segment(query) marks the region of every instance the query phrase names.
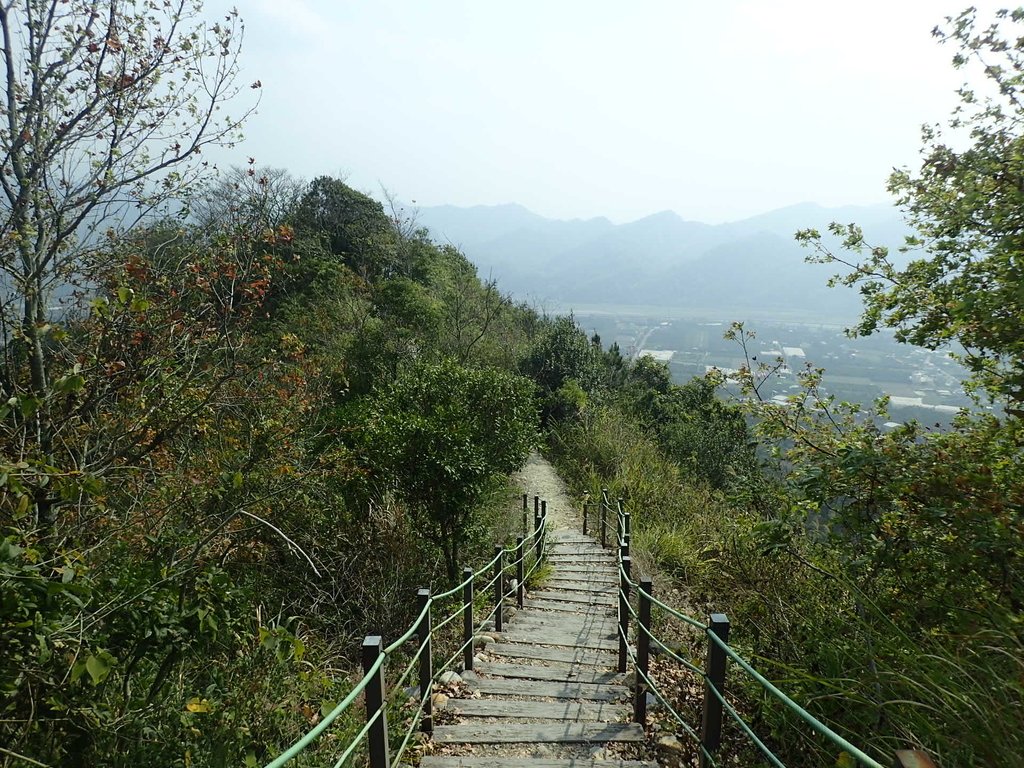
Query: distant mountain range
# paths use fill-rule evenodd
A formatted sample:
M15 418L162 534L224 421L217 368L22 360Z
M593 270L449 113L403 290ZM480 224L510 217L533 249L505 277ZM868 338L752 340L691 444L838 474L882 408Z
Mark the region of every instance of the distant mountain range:
M736 311L794 312L824 319L853 319L861 306L856 290L826 287L826 280L836 271L833 267L805 263L808 252L793 240L795 231L812 227L824 232L831 221L859 223L873 245L898 246L909 232L894 209L888 206L826 208L807 202L739 221L712 225L686 220L669 210L618 226L605 218L562 220L544 218L517 204L467 207L441 206L420 208L417 222L429 229L434 239L458 246L478 268L481 276L495 278L503 292L540 303L650 305Z

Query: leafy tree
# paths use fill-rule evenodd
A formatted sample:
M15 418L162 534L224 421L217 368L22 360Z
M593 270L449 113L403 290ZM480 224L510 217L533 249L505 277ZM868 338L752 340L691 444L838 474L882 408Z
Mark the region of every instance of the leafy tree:
M537 383L542 401L542 413L545 422L571 412L580 403L578 391L588 392L599 383L601 358L599 352L571 316L560 316L546 321L534 336L534 340L521 365L521 370Z
M325 176L314 179L303 195L295 215L297 230L314 233L322 238L328 251L342 258L346 264L364 279L369 280L392 275L398 267L398 244L393 225L379 202L347 186L343 181Z
M692 476L706 481L719 488L727 487L739 477L747 475L753 456L750 434L741 411L718 397L717 382L703 378L695 378L683 385L672 385L669 367L644 355L625 369L625 379L614 396L627 412L637 418L655 437L666 454Z
M457 580L462 549L476 523L475 508L495 480L520 467L536 438L536 419L530 382L518 376L493 369L467 369L450 360L436 364L420 364L409 369L370 403L365 436L368 456L381 481L406 502L432 541L442 549L449 579Z
M1024 313L1024 260L1024 229L1020 212L1024 211L1024 10L1000 11L994 24L981 26L972 7L933 32L940 41L958 46L952 62L958 68L976 64L987 79L980 90L965 85L959 90L960 102L945 130L936 124L923 127L922 165L917 173L904 169L893 172L888 187L918 233L901 250L910 255L910 262L900 266L886 248L870 246L859 226L832 224L832 229L852 255L841 254L826 246L815 230L799 232L797 238L815 248L814 260L845 265L852 270L837 280L849 285L859 285L865 301L865 311L854 331L865 336L884 326L895 328L897 339L931 349L951 347L973 374L975 386L1008 405L1011 413L1019 416L1024 394L1024 336L1020 332L1020 319Z
M3 384L8 396L27 391L41 397L48 385L47 354L48 308L54 287L67 283L82 268L83 232L94 236L99 227L137 217L186 190L206 164L200 157L204 147L234 141L247 111L237 118L228 118L222 107L238 93L236 61L242 25L234 13L212 26L199 19L200 4L189 0L127 4L112 0L57 2L50 0L22 0L0 4L0 33L3 37L3 97L0 101L0 149L5 159L0 170L4 207L0 220L0 268L9 298L2 311L5 335L24 342L9 349L3 372ZM18 373L27 360L29 375L27 382Z

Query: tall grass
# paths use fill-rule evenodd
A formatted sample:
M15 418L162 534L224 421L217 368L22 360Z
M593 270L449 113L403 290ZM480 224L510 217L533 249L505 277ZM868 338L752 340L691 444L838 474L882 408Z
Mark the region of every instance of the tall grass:
M849 557L838 542L816 539L800 530L780 543L765 520L765 503L748 503L748 488L729 496L687 478L633 420L613 408L593 408L571 423L560 423L549 433L550 456L576 493L596 496L602 487L626 499L633 518L633 554L642 569L677 579L679 607L699 617L710 610L726 612L732 621L731 643L753 664L819 719L886 763L896 748L926 748L941 766L1024 766L1024 655L1019 626L981 628L955 636L936 627L916 626L895 617L913 615L913 610L899 610L881 578L867 595L848 573ZM759 734L776 747L788 766L835 765L839 752L734 669L729 682Z

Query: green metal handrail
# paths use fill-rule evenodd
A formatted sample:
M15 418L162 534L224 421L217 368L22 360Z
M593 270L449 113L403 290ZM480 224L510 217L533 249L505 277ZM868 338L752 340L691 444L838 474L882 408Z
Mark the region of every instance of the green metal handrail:
M805 710L757 671L730 646L711 630L710 626L671 607L642 588L641 584L631 578L624 567L621 547L616 547L619 579L637 592L639 596L687 625L700 630L730 659L765 690L802 719L816 732L846 752L866 768L886 768ZM640 622L638 613L631 605L620 587L618 591L620 603L647 637L658 644L659 651L672 658L705 681L706 688L735 720L750 740L776 768L785 768L784 764L759 738L704 671L675 653ZM618 634L625 646L628 657L633 660L635 672L642 677L650 689L690 735L696 737L696 732L681 720L676 711L669 705L648 675L640 669L635 656L620 628ZM625 518L622 505L617 505L618 532L625 531ZM713 760L698 737L697 741L703 755L714 764ZM610 510L607 493L602 491L602 505Z
M337 720L365 690L373 677L381 671L389 657L402 648L417 632L429 614L434 603L454 596L459 593L470 583L490 572L500 560L510 553L516 553L515 559L503 563L501 574L496 574L483 589L488 591L506 571L516 568L543 541L547 528L547 520L545 515L539 519L539 525L523 541L522 555L518 554L519 545L502 547L492 559L448 591L428 597L416 618L402 635L382 650L380 654L349 693L314 727L268 764L265 768L282 768L305 750ZM349 743L333 767L340 768L366 737L372 727L386 713L383 707L373 714ZM420 722L431 692L429 688L420 697L420 701L395 757L396 762L401 758ZM388 698L393 703L393 693L404 691L402 687L420 659L426 646L421 644L402 671ZM435 678L453 664L476 638L471 635L434 674ZM431 628L431 636L461 615L468 606L462 603L456 610ZM481 627L495 615L498 609L497 605L475 627ZM541 556L536 556L526 576L532 575L541 562ZM502 601L514 594L516 590L511 588L500 596Z
M383 665L385 656L381 656L348 695L312 729L308 732L287 750L265 767L268 768L280 768L303 751L340 715L354 702L357 697L366 687L373 673L379 670Z

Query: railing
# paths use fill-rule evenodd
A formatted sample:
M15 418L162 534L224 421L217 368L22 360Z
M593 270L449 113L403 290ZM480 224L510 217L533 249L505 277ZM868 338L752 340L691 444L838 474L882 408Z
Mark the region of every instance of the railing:
M519 609L523 607L526 581L543 562L547 525L546 502L534 495L532 532L528 532L529 497L523 493L523 535L518 537L514 548L496 545L494 558L477 570L464 569L462 582L446 592L432 596L427 588L416 593L418 616L404 634L385 647L380 635L366 636L362 645L363 676L348 694L313 728L265 768L282 768L305 752L347 712L362 694L365 705L365 724L341 749L333 768L340 768L355 757L360 747L364 747L370 768L387 768L392 762L398 764L418 730L429 735L433 729L432 695L434 681L462 657L462 669L472 671L474 645L479 633L493 622L494 631L501 631L504 623L504 601L514 596ZM392 755L387 715L408 702L405 685L416 671L419 698L409 724ZM433 638L440 630L461 616L463 620L462 643L451 656L435 669L434 664ZM399 653L415 636L417 649L393 683L385 685L387 660ZM484 595L492 590L494 606L479 622L474 619L475 583L490 576L490 580L480 590ZM461 594L461 604L437 623L433 624L433 606Z
M619 587L618 592L618 672L625 673L630 660L636 673L633 701L633 720L646 726L648 693L654 696L683 732L696 743L701 768L717 766L716 756L721 744L723 711L728 713L746 737L774 768L785 768L785 764L760 738L726 698L726 674L729 660L752 679L767 693L793 712L821 736L846 753L859 765L869 768L887 768L814 717L758 672L728 644L730 622L724 614L715 613L704 623L682 613L654 597L654 587L649 577L632 578L632 559L630 553L631 517L620 498L612 505L607 489L603 489L601 501L583 506L583 533L589 534L591 508L597 506L599 513L598 525L601 544L607 548L609 533L608 518L615 515L615 544L618 554ZM671 659L705 682L700 733L678 713L651 677L649 663L652 640L656 645L658 652ZM673 651L652 633L652 606L656 606L674 618L699 631L708 638L704 670ZM895 768L927 768L934 765L925 753L917 750L900 750L894 754ZM634 589L637 596L638 607L634 609L629 599ZM628 644L631 626L636 641L635 649Z
M529 498L523 494L523 534L512 548L496 545L494 558L477 570L464 569L462 582L446 592L432 596L426 588L416 592L418 615L406 632L386 647L381 636L367 636L362 643L362 677L351 690L321 721L265 768L284 768L318 741L363 695L365 714L364 724L340 749L332 768L341 768L364 749L370 768L385 768L400 761L418 730L429 735L433 729L432 695L434 682L461 657L463 670L473 670L473 653L478 634L492 623L495 631L503 630L505 601L514 596L519 609L523 607L526 582L543 562L547 529L546 503L533 496L533 530L528 532ZM653 696L697 746L701 768L717 766L716 756L721 744L723 713L727 713L773 767L786 767L726 699L726 674L729 661L831 743L866 768L887 768L819 721L758 672L728 644L729 622L724 614L712 614L706 623L685 615L656 598L650 577L632 578L631 517L620 498L613 506L604 490L600 503L584 505L583 532L589 533L591 508L598 507L601 543L608 547L608 518L615 516L614 544L618 552L618 671L626 672L631 662L636 674L633 696L633 720L646 725L648 693ZM658 651L704 681L703 714L699 732L679 714L651 676L649 663L653 641ZM652 633L652 606L706 635L707 647L704 670L674 651ZM438 632L462 616L462 645L435 669L433 641ZM387 715L412 702L416 707L396 749L392 751ZM386 686L387 662L415 638L417 648L394 682ZM894 755L896 768L927 768L933 765L924 752L903 749ZM493 606L485 617L475 621L476 583L491 576L478 594L493 594ZM433 606L461 594L461 603L438 622L433 624ZM418 699L413 699L404 686L416 673ZM635 609L629 600L634 592L638 603ZM636 648L628 643L632 631Z

